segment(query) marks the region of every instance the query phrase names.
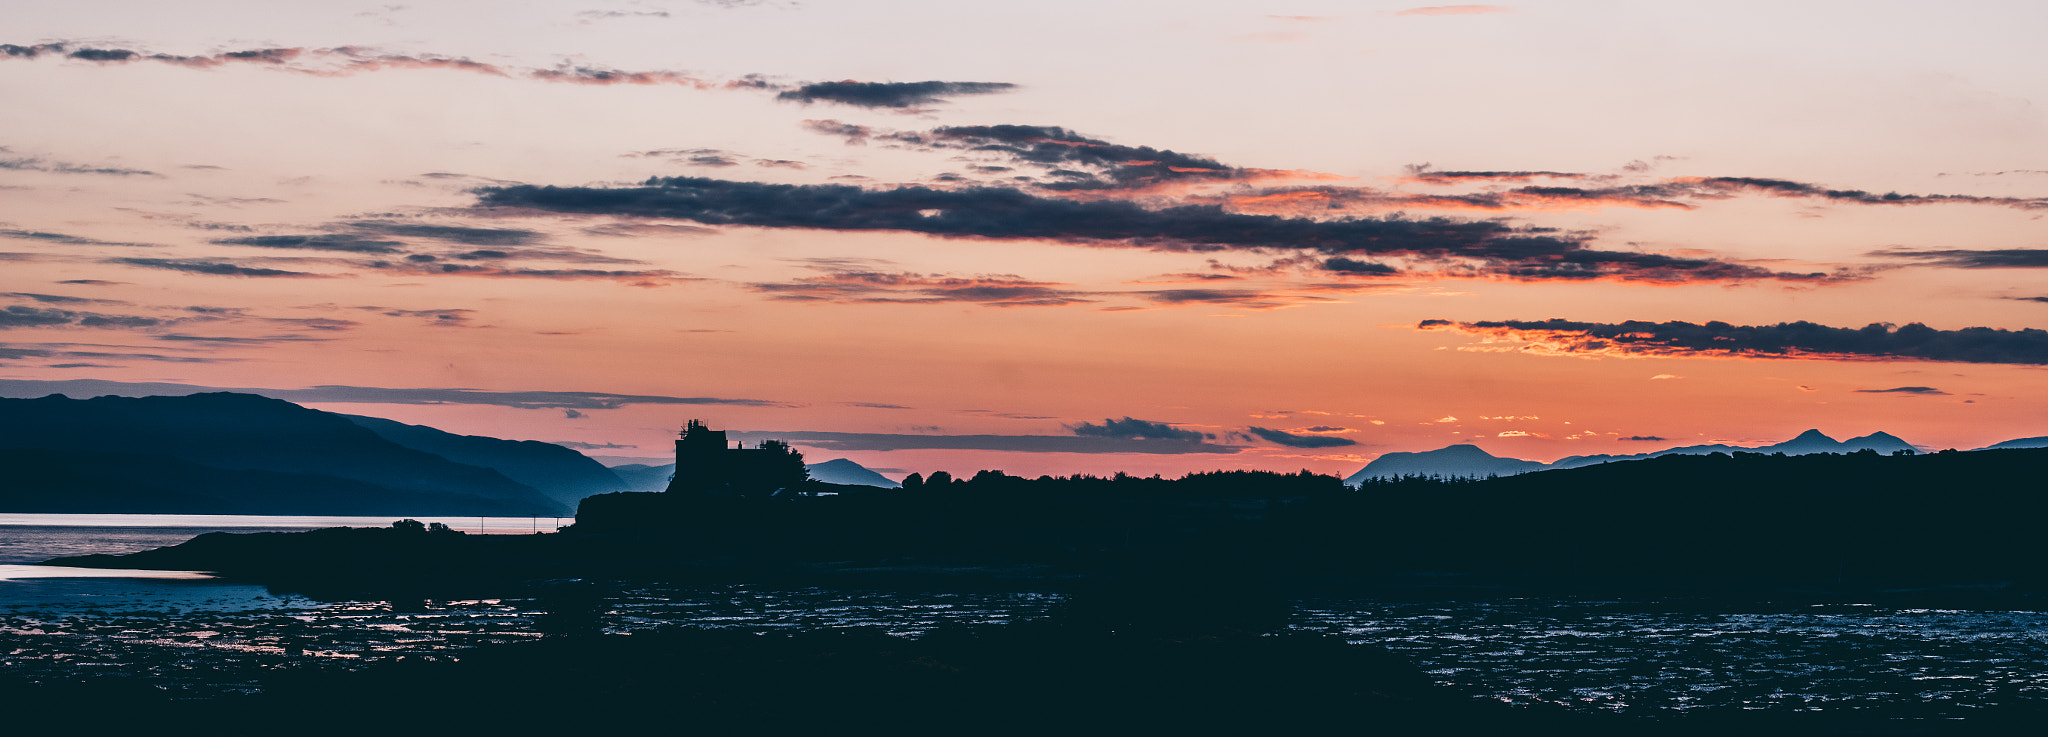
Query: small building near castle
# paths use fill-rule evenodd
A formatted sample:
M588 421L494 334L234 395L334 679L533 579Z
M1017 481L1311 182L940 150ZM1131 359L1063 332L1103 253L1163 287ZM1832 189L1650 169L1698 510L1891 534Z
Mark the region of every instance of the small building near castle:
M764 440L756 448L746 448L740 443L729 441L725 431L708 429L700 420L691 419L676 440L676 465L674 475L666 491L678 493L748 496L773 494L777 491L796 488L808 478L802 455L780 440Z

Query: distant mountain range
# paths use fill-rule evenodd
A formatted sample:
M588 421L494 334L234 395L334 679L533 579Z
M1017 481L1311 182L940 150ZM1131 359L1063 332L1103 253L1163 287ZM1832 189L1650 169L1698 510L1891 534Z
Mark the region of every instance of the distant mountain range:
M572 510L582 498L596 494L629 490L623 480L600 463L572 449L546 442L506 440L487 436L457 435L434 428L367 416L340 415L393 443L437 455L457 463L493 469L514 481L531 487Z
M1387 453L1344 480L1349 484L1356 484L1367 479L1409 476L1438 476L1450 478L1482 478L1490 476L1508 476L1537 471L1570 468L1675 455L1702 455L1741 452L1794 455L1822 453L1847 453L1868 450L1887 455L1900 450L1918 452L1920 448L1882 431L1840 442L1817 430L1807 430L1790 440L1774 444L1753 447L1713 444L1676 447L1637 454L1618 455L1604 454L1566 457L1550 463L1493 456L1475 445L1459 444L1432 451ZM2002 442L1986 449L2048 447L2048 437Z
M804 466L812 479L832 484L851 486L868 486L884 488L900 488L900 484L849 459L840 458ZM656 466L643 464L626 464L611 467L611 471L622 479L630 491L664 491L675 471L675 463Z
M610 471L570 449L544 443L466 436L381 419L335 414L246 393L204 393L184 396L0 399L0 511L34 512L569 516L582 495L626 488Z

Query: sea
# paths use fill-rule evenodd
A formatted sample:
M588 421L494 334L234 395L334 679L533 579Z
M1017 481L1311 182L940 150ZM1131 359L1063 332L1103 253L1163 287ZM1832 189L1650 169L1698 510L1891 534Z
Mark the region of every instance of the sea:
M1909 608L1872 602L1724 601L1679 597L1456 596L1324 591L1294 598L1294 627L1400 653L1441 683L1487 699L1640 715L1750 709L1809 711L1906 708L1936 718L1962 718L2007 704L2048 701L2048 610L2004 607L1961 609ZM202 533L300 530L336 526L388 526L394 519L330 517L0 514L0 678L51 679L140 678L166 690L198 697L253 689L266 668L352 668L399 657L458 657L465 648L541 638L548 602L540 599L323 600L192 572L114 571L29 565L60 556L132 552L180 542ZM742 628L760 631L859 627L910 637L945 625L995 625L1043 615L1062 598L1049 587L1044 591L914 591L779 585L689 585L576 581L594 594L602 628L616 633L671 627ZM419 518L482 534L531 534L554 529L553 518Z

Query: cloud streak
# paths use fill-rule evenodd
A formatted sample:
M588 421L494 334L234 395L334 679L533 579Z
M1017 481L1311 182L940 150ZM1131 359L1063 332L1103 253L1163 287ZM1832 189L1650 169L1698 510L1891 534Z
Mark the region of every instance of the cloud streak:
M0 145L0 170L44 172L48 173L123 176L157 177L162 175L151 171L114 166L81 164L50 159L38 156L12 155L12 150ZM0 54L0 59L7 58L5 54Z
M759 399L622 394L574 391L491 391L457 388L405 388L323 385L299 389L225 388L169 383L142 383L93 380L52 381L0 379L0 395L19 397L59 393L83 397L107 395L128 396L177 395L224 391L255 394L298 403L343 403L421 405L476 405L531 409L609 410L635 405L716 405L762 407L792 407L787 403Z
M835 451L954 450L1052 453L1112 454L1121 453L1160 455L1198 454L1236 454L1245 448L1197 440L1047 435L929 435L804 431L729 432L737 440L781 439L799 446Z
M1761 326L1737 326L1726 323L1648 322L1596 323L1554 320L1458 322L1426 319L1417 326L1420 330L1448 330L1524 344L1518 350L1539 355L1717 357L1883 361L1904 360L2048 366L2048 331L2036 329L2009 330L1981 327L1941 330L1916 323L1895 327L1875 323L1862 328L1836 328L1803 321Z
M113 258L103 262L144 268L198 274L220 276L274 278L333 278L333 275L257 267L250 267L224 262L193 259L135 258Z
M332 77L393 70L435 69L464 72L500 78L583 85L679 86L699 90L728 90L774 92L782 99L807 103L822 102L870 108L915 110L918 105L942 103L959 96L993 94L1014 90L1015 84L995 82L865 82L853 80L791 84L772 82L755 74L722 80L676 70L624 70L571 61L544 68L493 64L456 56L390 52L362 46L260 48L196 55L167 54L138 49L84 45L78 42L67 41L30 45L0 44L0 60L32 60L50 58L106 65L154 63L204 70L243 65L307 75ZM148 172L81 170L74 173L114 173L152 175Z
M1288 447L1310 449L1352 446L1357 445L1357 441L1346 438L1316 435L1304 435L1255 426L1246 428L1250 434L1272 443Z
M1017 171L1011 167L1020 165L1040 172L1036 178L1024 177L1043 191L1065 193L1067 197L1166 193L1200 186L1238 184L1280 180L1333 180L1345 177L1311 171L1244 168L1226 165L1211 158L1144 146L1129 146L1089 137L1061 127L1015 124L941 127L926 131L892 131L828 120L815 120L804 123L809 130L842 138L857 146L876 141L892 147L932 151L957 151L977 158L1013 166L979 165L968 167L978 173L995 174Z
M867 82L845 80L804 84L778 93L777 99L805 103L830 102L859 107L900 109L945 102L954 97L1005 93L1016 89L1017 85L1005 83L931 81L901 83L897 82Z
M1915 260L1917 265L1973 269L2016 268L2048 268L2048 249L2000 249L1978 250L1950 249L1932 250L1887 249L1870 252L1869 256Z
M1084 293L1066 289L1060 284L1032 281L1013 275L985 275L969 277L864 271L832 271L825 274L781 282L748 284L749 288L779 300L871 304L922 304L965 303L996 307L1026 307L1063 306L1097 301Z
M1437 6L1419 7L1398 11L1393 15L1400 16L1449 16L1493 14L1511 12L1511 8L1492 5L1449 5L1447 6Z

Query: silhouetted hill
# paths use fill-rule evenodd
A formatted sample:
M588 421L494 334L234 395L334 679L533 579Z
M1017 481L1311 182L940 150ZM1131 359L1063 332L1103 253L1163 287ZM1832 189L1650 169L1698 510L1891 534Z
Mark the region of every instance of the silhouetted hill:
M1405 476L1434 476L1450 478L1484 478L1490 476L1506 476L1542 469L1546 465L1540 462L1496 457L1473 445L1457 444L1433 451L1415 452L1391 452L1383 455L1344 481L1348 484L1356 484L1369 478L1393 478Z
M1471 445L1455 445L1434 451L1415 453L1389 453L1346 479L1347 483L1354 484L1369 478L1394 478L1409 475L1455 478L1483 478L1490 475L1504 476L1546 470L1574 468L1613 462L1638 460L1673 455L1706 455L1714 453L1755 452L1795 455L1819 453L1846 453L1869 450L1888 455L1896 451L1918 452L1919 448L1883 431L1845 441L1838 441L1815 429L1810 429L1787 441L1755 447L1714 444L1682 446L1635 454L1602 454L1570 456L1549 463L1494 457ZM1474 451L1486 458L1473 456Z
M490 469L466 465L393 443L341 416L255 395L213 393L171 397L69 399L58 394L37 399L0 399L0 449L115 454L101 459L157 456L177 459L187 482L204 487L203 468L229 472L258 471L359 482L360 488L332 484L316 485L338 494L349 488L385 490L375 497L391 502L393 507L372 507L377 513L428 514L406 505L405 500L442 499L431 507L466 514L564 514L565 506ZM270 514L325 513L323 509L354 504L326 504L320 513L298 505L304 498L279 488L276 506L261 510ZM109 468L89 471L104 483L134 469ZM252 477L223 472L222 483L232 486ZM476 507L449 506L464 499L484 500ZM246 511L253 498L244 498L234 505ZM48 503L36 507L53 512Z
M868 486L884 488L900 488L901 484L865 467L849 459L842 458L806 465L810 478L828 483L852 486Z
M1979 450L2017 449L2048 448L2048 436L2042 437L2026 438L2004 441Z
M5 482L0 484L0 511L23 513L186 514L411 515L421 516L526 515L530 508L480 496L393 489L338 477L259 470L224 469L199 465L168 456L45 449L0 449L0 467L5 469Z
M628 491L662 491L666 489L674 473L675 463L656 466L641 464L629 464L611 467L612 472L626 485Z
M508 440L484 436L458 435L427 426L413 425L382 418L353 415L340 415L387 440L405 447L437 455L457 463L493 469L514 481L533 488L569 508L589 495L630 490L628 486L608 468L574 450L546 442Z

